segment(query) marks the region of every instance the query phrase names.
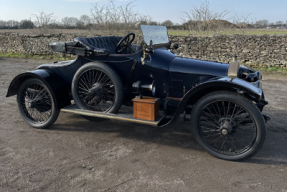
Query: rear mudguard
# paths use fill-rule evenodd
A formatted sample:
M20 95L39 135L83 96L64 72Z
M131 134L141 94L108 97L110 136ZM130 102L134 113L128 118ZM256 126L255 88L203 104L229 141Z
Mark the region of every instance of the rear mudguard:
M165 123L159 123L159 126L162 127L169 125L173 125L177 120L185 109L187 105L192 105L196 104L197 101L205 95L211 92L226 90L235 92L237 91L256 103L262 103L263 100L265 104L269 103L265 101L264 100L262 89L261 89L243 80L237 78L233 78L226 77L222 78L218 78L207 81L196 86L189 90L184 96L178 106L174 116L173 117L169 122L168 120L167 124L166 121L161 121Z
M50 71L42 69L38 69L38 70L31 71L20 74L14 78L10 84L6 97L9 97L17 94L18 90L23 82L27 79L32 78L37 78L43 81L44 84L51 90L52 90L51 93L55 101L57 107L60 109L67 106L71 104L71 100L69 95L69 91L68 87L60 77L56 74Z

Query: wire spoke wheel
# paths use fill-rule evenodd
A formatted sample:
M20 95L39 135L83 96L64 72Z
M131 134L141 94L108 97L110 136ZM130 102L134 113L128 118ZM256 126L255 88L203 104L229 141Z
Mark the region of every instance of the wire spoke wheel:
M256 138L256 125L252 117L248 111L243 107L229 101L216 101L212 102L205 106L200 115L199 120L200 134L204 142L212 149L220 153L228 155L232 155L241 154L246 151L250 149L254 143Z
M197 140L204 149L211 154L219 158L229 160L237 160L248 159L257 153L261 148L265 140L266 130L264 121L260 111L253 103L241 95L235 93L222 91L209 94L200 99L196 104L193 109L191 118L193 123L192 130Z
M19 110L24 120L30 125L37 128L46 128L55 122L58 116L58 111L55 106L53 98L50 91L44 84L41 80L37 79L29 79L22 84L19 90L17 98Z
M72 93L74 100L76 104L79 108L93 111L104 112L116 113L120 107L122 102L123 89L120 78L118 76L110 67L104 64L98 62L94 62L85 65L80 68L76 73L73 79L72 88Z
M95 111L107 112L113 105L115 101L115 86L109 76L103 72L99 70L92 69L84 72L80 77L78 81L77 89L77 93L80 101L87 109Z
M30 120L40 123L44 122L48 120L51 114L52 109L52 105L51 98L46 88L42 87L44 86L34 83L29 85L28 85L24 91L21 98L21 105L24 112Z

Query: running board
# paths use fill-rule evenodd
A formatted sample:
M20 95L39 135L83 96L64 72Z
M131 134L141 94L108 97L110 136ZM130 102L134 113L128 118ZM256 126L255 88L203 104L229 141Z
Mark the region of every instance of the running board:
M138 119L135 119L133 116L133 108L131 107L122 107L117 114L110 113L106 113L96 112L88 110L78 109L76 105L74 104L72 105L71 105L61 109L61 111L67 113L72 113L87 116L103 118L110 119L126 121L142 124L157 126L164 117L163 116L159 116L159 118L155 121L150 121Z

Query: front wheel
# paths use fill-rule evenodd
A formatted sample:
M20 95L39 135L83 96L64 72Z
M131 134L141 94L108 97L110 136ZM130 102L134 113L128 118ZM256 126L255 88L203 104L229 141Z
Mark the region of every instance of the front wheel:
M59 114L59 110L56 105L54 98L51 91L40 79L33 78L27 80L23 82L18 91L17 98L18 106L20 113L22 117L30 126L41 129L47 128L53 124L57 119Z
M212 155L218 158L228 160L241 160L250 158L256 154L262 147L265 139L266 131L264 120L258 108L251 102L244 97L235 93L229 92L215 92L205 96L197 102L192 112L191 120L192 124L192 131L199 144L208 152Z

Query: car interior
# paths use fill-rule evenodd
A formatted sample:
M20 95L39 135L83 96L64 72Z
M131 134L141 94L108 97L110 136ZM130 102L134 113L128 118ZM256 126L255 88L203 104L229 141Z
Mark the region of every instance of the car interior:
M120 55L127 54L134 54L134 52L130 49L128 48L119 53L116 52L116 48L122 37L114 36L107 36L105 37L92 37L88 38L80 37L75 38L74 41L78 42L88 50L92 51L106 55L110 54L110 56ZM131 44L132 49L136 52L136 53L142 49L140 45Z

